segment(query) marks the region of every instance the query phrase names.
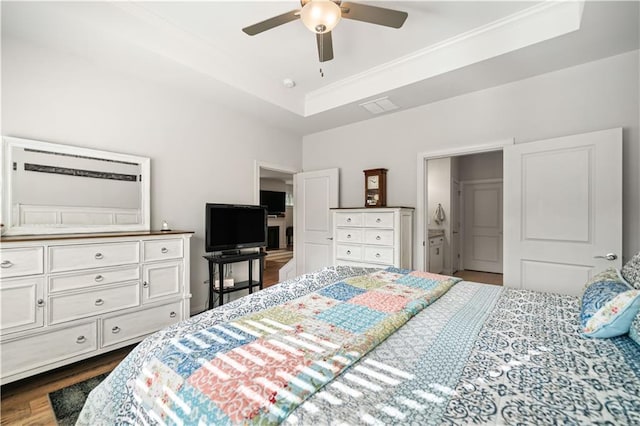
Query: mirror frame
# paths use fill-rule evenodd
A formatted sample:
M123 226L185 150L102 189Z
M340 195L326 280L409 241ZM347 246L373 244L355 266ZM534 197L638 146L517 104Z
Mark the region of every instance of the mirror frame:
M0 161L0 176L2 191L2 206L0 220L5 226L3 235L26 235L111 232L144 231L150 231L150 158L74 146L13 137L2 136L2 161ZM72 225L40 225L20 226L13 223L12 204L13 195L12 190L12 152L13 148L26 148L50 151L73 155L84 156L139 163L141 179L140 210L141 223L128 225L100 225L94 226Z

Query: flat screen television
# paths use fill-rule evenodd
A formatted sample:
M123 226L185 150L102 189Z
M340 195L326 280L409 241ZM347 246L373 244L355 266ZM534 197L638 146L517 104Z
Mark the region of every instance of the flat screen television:
M286 211L285 202L286 192L273 191L261 190L260 193L260 204L267 207L268 213L272 215L281 214Z
M205 211L205 251L210 252L256 247L262 247L267 245L267 209L262 206L248 205L236 205L207 203Z

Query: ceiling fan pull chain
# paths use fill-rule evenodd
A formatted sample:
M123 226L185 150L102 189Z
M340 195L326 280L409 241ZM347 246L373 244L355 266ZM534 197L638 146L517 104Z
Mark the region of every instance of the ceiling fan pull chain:
M320 46L320 53L322 58L324 58L324 39L322 36L319 40ZM319 70L321 78L325 77L322 69L320 66Z

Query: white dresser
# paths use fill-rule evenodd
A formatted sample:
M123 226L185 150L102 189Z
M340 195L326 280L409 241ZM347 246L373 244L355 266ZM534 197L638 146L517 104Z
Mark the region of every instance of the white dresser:
M137 342L149 334L190 316L190 283L189 264L191 232L160 232L19 236L2 238L0 250L0 377L3 384Z
M334 251L333 249L333 265L342 265L378 267L394 266L408 269L412 269L413 231L413 208L394 208L332 209Z

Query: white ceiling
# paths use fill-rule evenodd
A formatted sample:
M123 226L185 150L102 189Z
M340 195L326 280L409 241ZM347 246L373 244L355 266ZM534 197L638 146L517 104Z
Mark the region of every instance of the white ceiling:
M2 2L2 36L19 38L65 51L140 77L188 90L282 128L301 134L307 134L373 117L358 104L387 95L401 110L639 48L639 2L569 2L457 1L361 2L408 12L409 16L402 29L394 29L343 19L333 31L334 60L319 64L314 36L297 20L250 38L240 28L300 7L297 1L218 1L208 2ZM287 77L297 82L293 89L285 88L281 82Z

